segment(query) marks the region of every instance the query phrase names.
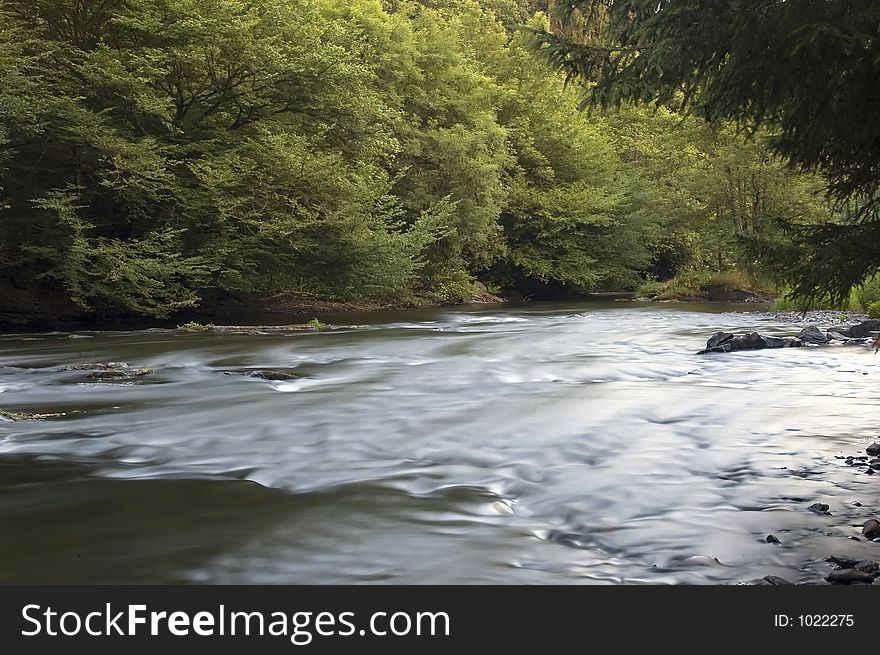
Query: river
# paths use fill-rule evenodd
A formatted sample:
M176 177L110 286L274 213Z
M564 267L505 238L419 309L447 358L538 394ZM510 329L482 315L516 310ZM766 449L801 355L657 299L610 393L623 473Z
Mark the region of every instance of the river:
M813 583L831 570L821 558L832 553L877 560L878 543L849 539L860 534L855 525L875 516L880 475L869 476L845 465L840 455L861 454L877 433L879 357L866 347L804 348L696 356L710 334L721 329L793 336L801 328L766 313L721 306L607 302L460 307L324 319L366 325L359 329L284 335L186 334L164 330L3 335L0 339L0 408L64 414L52 420L0 421L0 583L273 583L731 584L770 574ZM65 365L109 361L156 369L154 374L133 380L94 381ZM301 379L274 382L241 374L258 368L294 371ZM830 516L807 510L815 501L830 505ZM772 532L782 544L764 541Z

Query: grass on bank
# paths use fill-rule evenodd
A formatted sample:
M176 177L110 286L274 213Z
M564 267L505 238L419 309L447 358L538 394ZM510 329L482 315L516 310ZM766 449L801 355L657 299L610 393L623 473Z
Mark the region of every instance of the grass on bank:
M636 297L666 300L707 299L711 289L726 289L743 291L758 296L773 297L777 292L776 286L767 281L758 279L743 271L735 270L722 272L690 270L680 273L668 281L648 280L636 289Z
M803 312L811 310L829 310L866 312L872 317L880 317L880 275L869 278L864 284L852 288L847 298L842 302L833 300L826 295L811 299L791 295L788 289L781 289L768 280L757 279L742 271L735 270L726 272L696 271L686 271L667 281L648 280L636 290L636 297L667 300L706 299L711 288L746 291L760 297L777 297L770 309L774 311L792 311Z

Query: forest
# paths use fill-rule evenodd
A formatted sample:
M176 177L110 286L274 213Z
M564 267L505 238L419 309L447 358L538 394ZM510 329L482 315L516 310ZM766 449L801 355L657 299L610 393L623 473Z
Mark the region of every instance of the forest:
M548 3L501 0L3 0L0 33L0 296L8 306L25 296L33 310L66 308L96 317L165 318L222 305L225 298L245 307L257 302L322 300L403 306L467 301L478 287L509 298L564 298L602 291L637 291L638 295L687 295L713 284L783 294L789 284L777 260L790 244L791 225L821 225L843 220L821 171L794 167L773 148L774 127L747 130L735 120L708 121L667 98L649 105L627 96L613 108L584 106L590 75L573 76L535 45L542 33L589 40L591 25L580 15L556 13Z

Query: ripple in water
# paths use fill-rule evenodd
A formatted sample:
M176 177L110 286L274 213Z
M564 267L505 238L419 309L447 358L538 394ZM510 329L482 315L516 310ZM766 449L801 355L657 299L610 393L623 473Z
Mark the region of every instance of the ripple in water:
M834 553L876 559L876 543L850 540L872 512L878 481L834 457L858 453L873 438L880 362L869 348L805 348L699 357L693 353L718 328L789 335L800 329L763 314L681 306L610 303L420 312L384 326L378 316L366 330L300 335L173 335L165 331L4 336L0 340L0 399L5 410L66 414L57 420L0 422L1 582L348 583L730 584L773 573L795 581L815 581L828 570L821 557ZM155 370L159 384L70 384L69 363L119 361ZM224 370L295 369L299 380L269 381L223 374ZM815 501L829 504L830 516L807 510Z

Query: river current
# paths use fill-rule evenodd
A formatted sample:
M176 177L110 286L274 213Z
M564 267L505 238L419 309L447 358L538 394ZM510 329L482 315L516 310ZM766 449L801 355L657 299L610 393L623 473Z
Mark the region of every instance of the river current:
M242 335L170 331L84 332L0 336L0 408L62 415L48 420L0 421L0 582L174 583L631 584L732 584L771 574L802 582L814 582L831 570L822 558L832 553L877 560L878 544L863 540L856 525L876 515L880 479L845 465L842 456L862 453L879 432L880 356L865 346L810 347L697 356L708 336L720 329L792 336L802 327L749 308L622 302L467 307L323 318L364 327L313 333ZM66 365L121 361L156 372L136 379L93 380ZM300 379L266 381L246 373L272 369L296 374ZM812 503L828 503L829 515L808 511Z

